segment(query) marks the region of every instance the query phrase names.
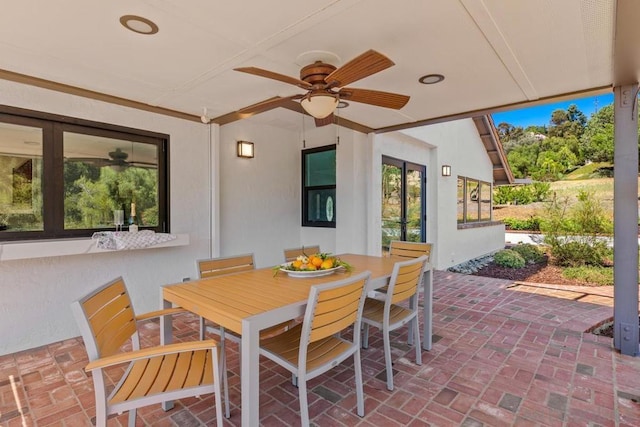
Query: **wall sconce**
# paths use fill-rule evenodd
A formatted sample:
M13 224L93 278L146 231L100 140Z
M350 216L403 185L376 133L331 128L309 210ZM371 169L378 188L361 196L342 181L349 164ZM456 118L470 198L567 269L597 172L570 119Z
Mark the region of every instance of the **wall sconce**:
M442 176L449 177L447 176L451 176L451 166L449 165L442 165Z
M254 143L246 141L237 141L237 156L241 158L253 158L254 156Z

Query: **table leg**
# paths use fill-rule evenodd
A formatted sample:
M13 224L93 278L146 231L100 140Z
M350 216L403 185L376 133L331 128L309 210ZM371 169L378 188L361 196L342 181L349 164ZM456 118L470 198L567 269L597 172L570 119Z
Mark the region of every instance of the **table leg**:
M160 316L160 335L161 345L167 345L172 343L172 315ZM174 401L166 401L161 404L162 410L167 411L173 409L174 405ZM172 303L165 300L161 297L161 303L163 309L172 308Z
M433 273L430 266L426 271L423 280L424 289L423 292L423 335L422 346L424 350L431 350L432 346L432 328L433 306Z
M259 362L259 346L260 326L250 320L243 319L242 324L241 365L241 402L242 426L259 426L259 373L260 369Z

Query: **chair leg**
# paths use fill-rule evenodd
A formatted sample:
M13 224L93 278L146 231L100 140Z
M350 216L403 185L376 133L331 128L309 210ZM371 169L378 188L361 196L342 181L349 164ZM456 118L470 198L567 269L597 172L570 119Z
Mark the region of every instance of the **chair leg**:
M205 323L205 319L202 317L200 317L200 326L199 337L201 341L204 340L205 336L205 332L206 328Z
M222 362L220 365L221 372L221 376L223 383L224 402L225 408L225 418L230 418L230 406L229 402L228 379L225 344L223 340L220 345L221 349L221 356Z
M129 410L128 421L128 427L135 427L136 425L136 408Z
M363 417L365 416L364 409L363 383L360 348L358 348L354 354L354 366L356 386L357 406L357 412L358 416Z
M421 340L419 326L418 316L416 315L410 324L414 325L413 329L414 335L416 355L416 365L422 365L422 356L421 351L422 349L421 344Z
M362 348L367 349L369 345L368 341L369 335L369 325L366 323L365 324L364 322L363 327Z
M392 392L394 388L393 381L393 375L391 357L391 351L389 330L387 328L383 328L383 336L385 359L386 370L387 384L387 389Z
M298 376L298 380L299 400L300 405L301 425L304 427L309 425L308 401L307 396L307 382L305 376Z
M223 423L222 416L223 418L222 404L222 400L221 396L222 392L221 383L221 368L224 364L224 362L220 360L220 357L224 358L224 353L220 352L225 349L215 348L213 354L212 353L214 371L213 372L214 378L215 394L214 398L215 402L216 421L217 427L222 427ZM228 401L225 396L225 402L226 410L228 410Z

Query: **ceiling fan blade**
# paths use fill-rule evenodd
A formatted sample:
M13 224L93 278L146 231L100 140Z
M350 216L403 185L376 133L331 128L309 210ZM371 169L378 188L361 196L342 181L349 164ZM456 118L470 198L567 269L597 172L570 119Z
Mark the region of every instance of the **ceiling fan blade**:
M281 97L277 96L268 99L243 108L238 111L241 114L255 114L267 111L278 107L283 104L287 103L288 101L297 97L297 95L289 97Z
M342 87L395 65L389 58L373 50L369 50L348 62L346 64L334 71L325 78L325 83L331 87Z
M297 86L303 89L309 89L313 86L311 84L299 79L281 74L266 70L254 67L242 67L240 68L235 68L234 70L262 77L273 79L279 81Z
M334 122L334 115L333 113L328 116L324 118L321 119L315 118L315 123L316 127L320 127L335 123Z
M373 90L352 88L342 88L339 93L340 99L383 107L394 109L400 109L406 105L410 98L409 96L399 94Z

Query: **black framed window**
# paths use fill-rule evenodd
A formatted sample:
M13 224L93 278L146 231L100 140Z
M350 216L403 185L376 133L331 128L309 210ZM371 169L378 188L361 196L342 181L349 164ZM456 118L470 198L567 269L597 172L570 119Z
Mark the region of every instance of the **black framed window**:
M0 241L90 236L97 231L114 230L114 210L124 210L125 228L129 221L135 221L139 228L163 232L169 232L168 211L168 135L9 107L0 107Z
M330 227L335 228L336 224L336 145L302 150L302 225L314 227Z

